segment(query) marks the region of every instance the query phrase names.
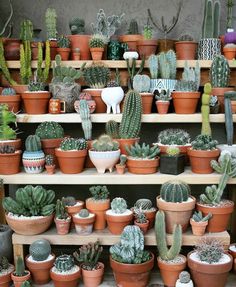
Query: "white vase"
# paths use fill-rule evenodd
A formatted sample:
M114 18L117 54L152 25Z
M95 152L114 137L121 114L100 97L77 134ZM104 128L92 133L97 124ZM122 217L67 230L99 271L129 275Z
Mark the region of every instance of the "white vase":
M106 173L104 172L108 169L111 173L113 170L113 168L118 161L120 156L120 150L114 151L108 151L104 152L98 151L89 150L89 156L92 162L96 168L98 173Z
M120 87L109 87L103 89L101 95L102 99L105 103L107 106L107 113L110 114L112 109L113 114L119 114L120 112L120 104L124 97L124 92L122 88Z
M181 283L179 278L176 282L176 283L175 287L194 287L193 282L191 279L188 283Z

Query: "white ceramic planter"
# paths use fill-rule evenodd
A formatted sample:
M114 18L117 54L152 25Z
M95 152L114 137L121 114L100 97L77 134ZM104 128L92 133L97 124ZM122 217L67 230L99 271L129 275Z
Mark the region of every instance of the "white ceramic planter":
M99 174L100 173L106 173L104 172L108 169L111 173L112 172L115 165L118 162L120 154L120 150L114 151L108 151L104 152L89 150L89 156L92 162L96 168Z
M124 92L122 88L120 87L109 87L103 89L101 95L102 99L105 103L107 106L107 113L110 114L112 109L113 114L119 114L120 112L120 104L124 97Z

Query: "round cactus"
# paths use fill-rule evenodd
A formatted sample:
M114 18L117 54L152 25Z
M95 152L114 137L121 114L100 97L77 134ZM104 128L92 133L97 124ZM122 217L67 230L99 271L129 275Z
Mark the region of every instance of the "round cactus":
M89 42L89 47L92 48L104 48L105 44L105 38L104 36L99 34L96 34L92 36Z
M168 147L166 151L167 155L172 156L176 156L180 154L180 149L178 147L172 146L174 147L171 146L169 147Z
M77 150L82 150L87 149L87 141L85 139L81 138L77 139L78 138L66 138L61 142L60 147L60 149L64 151Z
M49 241L44 239L40 239L35 241L30 245L29 250L29 252L33 259L33 260L38 261L43 261L47 259L51 253L51 247Z
M63 272L70 271L75 265L74 259L71 255L67 255L65 254L63 255L62 255L56 258L54 265L59 272Z
M161 186L160 195L162 199L168 202L176 202L180 203L188 200L188 199L190 195L190 186L186 183L182 181L176 180L172 180L165 183Z
M25 145L26 151L31 152L36 152L41 150L42 149L41 145L41 141L39 137L36 135L29 135L26 140L25 143Z
M190 280L190 275L187 271L183 271L179 274L179 278L180 282L185 284L189 283L191 279Z
M71 196L66 196L68 197L63 198L63 203L64 201L65 206L75 206L77 202L75 198Z
M113 199L111 203L111 208L113 212L117 214L121 214L125 212L127 209L127 204L125 199L118 197L117 197Z
M134 206L135 207L139 209L146 210L148 210L152 208L152 204L151 200L147 199L140 199L138 200L137 200Z
M79 216L83 218L87 218L89 215L89 211L86 209L81 209L79 213Z
M16 95L16 93L15 89L11 88L5 88L1 91L3 92L1 93L3 96Z
M62 127L59 123L55 122L49 122L45 121L47 122L42 122L37 128L35 134L41 138L39 139L52 139L63 138L64 136L64 131Z

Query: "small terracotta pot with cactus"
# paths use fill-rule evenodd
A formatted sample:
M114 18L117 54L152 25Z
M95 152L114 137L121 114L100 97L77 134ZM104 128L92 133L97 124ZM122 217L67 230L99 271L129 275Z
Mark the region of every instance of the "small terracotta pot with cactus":
M116 163L116 168L117 174L124 174L125 172L127 157L126 155L122 154L120 156L120 161L117 165Z
M162 91L158 94L160 95L155 95L157 111L160 114L167 114L170 104L171 99L172 99L170 90L165 90L167 91Z
M149 224L149 220L147 219L145 214L142 210L136 209L134 209L134 215L135 217L134 224L140 228L144 235L148 230Z
M194 235L199 236L203 236L205 232L206 228L208 224L208 220L213 216L211 215L213 214L209 213L205 216L203 216L201 211L197 212L198 211L195 211L191 219L190 218L190 222L192 229L193 236Z
M138 199L135 203L133 209L132 207L133 212L136 208L137 209L144 213L146 217L149 222L148 229L151 229L154 225L156 212L157 210L156 208L152 206L152 202L151 200L146 198L141 198L143 199Z
M56 225L57 233L60 235L64 235L68 234L70 227L71 220L71 216L67 213L64 201L59 199L58 199L56 203L55 212L55 216L54 221Z
M87 210L89 209L81 209L79 213L73 215L73 222L75 226L76 232L80 235L87 235L91 234L93 230L93 226L95 221L96 215L93 213L91 213Z
M13 282L15 287L21 287L23 282L30 280L31 276L30 271L26 270L25 269L24 259L20 256L18 256L16 262L15 271L11 273L11 278Z
M50 155L46 155L45 160L45 168L48 174L51 175L55 173L55 170L56 166L54 162L54 158L53 155L49 154Z
M0 174L6 175L15 174L19 173L20 171L21 156L22 152L21 150L15 150L15 147L10 145L2 145L4 146L0 146Z
M90 51L92 58L92 60L102 60L105 44L106 40L104 36L99 34L93 34L89 42Z
M61 57L62 61L67 61L69 58L71 50L70 45L71 47L70 39L67 37L63 35L62 35L58 38L57 43L57 52Z
M14 266L13 265L9 263L7 258L3 256L0 256L0 287L8 287L10 286L11 278L11 274L14 270Z

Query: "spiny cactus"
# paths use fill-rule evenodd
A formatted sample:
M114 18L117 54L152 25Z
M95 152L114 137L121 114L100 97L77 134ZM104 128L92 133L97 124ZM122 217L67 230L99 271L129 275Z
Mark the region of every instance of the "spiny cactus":
M88 100L82 99L84 100L80 100L79 105L80 108L79 111L81 119L83 132L84 132L84 136L86 140L90 140L92 137L92 123L90 117L90 112L89 107L87 101Z
M145 214L145 213L138 209L134 209L135 217L136 222L142 224L147 222L147 218Z
M191 81L187 81L182 80L178 81L177 81L175 86L174 89L175 91L179 91L194 92L198 91L198 88L195 82Z
M140 93L145 93L149 92L150 88L150 80L149 76L145 75L135 75L133 79L133 86L134 90Z
M5 96L14 95L12 96L16 95L16 93L15 89L8 87L10 88L4 88L2 91L1 95Z
M11 128L10 125L11 124L15 124L16 126L16 116L13 112L9 111L8 105L4 104L1 104L0 107L0 140L11 140L16 139L16 131Z
M153 209L151 200L147 199L139 199L139 201L138 199L134 205L134 208L146 211Z
M191 280L189 272L185 271L182 271L179 275L179 279L180 283L184 284L188 284L190 281Z
M168 156L174 156L174 157L180 154L180 149L178 147L172 146L174 147L171 146L167 148L166 152Z
M205 0L205 6L203 23L202 28L202 37L203 39L208 38L217 38L219 37L220 25L220 3L218 0L213 3L213 0Z
M201 71L199 61L196 62L196 67L189 67L188 63L189 62L185 61L184 70L182 76L182 80L189 82L194 82L196 84L197 88L198 90L200 85Z
M55 197L55 192L52 190L46 190L41 186L37 186L33 187L32 185L28 185L23 188L17 188L15 200L10 197L5 197L3 200L3 206L6 212L14 214L14 215L30 217L33 216L48 216L54 213L55 206L56 205L52 203Z
M204 86L204 92L202 95L201 101L202 101L201 111L202 119L202 123L201 134L203 135L207 135L211 136L211 129L209 117L210 111L210 102L211 98L212 88L210 83L206 83Z
M186 183L182 181L178 180L172 180L165 182L161 187L160 194L161 198L167 202L172 202L179 203L187 201L189 198L191 190L190 191L190 186Z
M66 210L65 204L63 200L58 199L56 203L55 210L55 217L58 219L63 220L67 220L68 218L68 214Z
M72 270L72 269L75 265L74 259L73 256L64 254L65 255L61 255L56 258L55 261L54 265L57 271L60 272L66 272Z
M133 158L144 159L155 159L160 152L158 145L153 145L155 146L151 147L147 144L147 146L144 142L142 145L136 142L134 145L130 146L131 147L126 146L126 150L129 156Z
M0 275L2 271L3 273L3 271L8 269L9 267L9 263L7 258L3 256L0 256Z
M190 143L190 137L189 133L184 130L180 129L168 129L161 131L158 135L158 137L157 142L164 145L185 145Z
M193 41L194 40L192 36L187 34L183 34L185 35L181 35L179 38L179 41Z
M120 160L119 165L124 166L125 166L127 160L127 156L125 154L121 154L120 156Z
M89 42L89 47L92 48L104 48L106 40L103 35L98 34L94 34L91 38Z
M38 261L43 261L47 259L51 253L51 246L48 240L44 239L40 239L35 241L30 245L29 250L29 252L33 259L33 260Z
M98 200L104 200L108 199L109 195L109 192L107 186L93 186L89 188L89 190L92 196L93 200L97 201Z
M128 30L127 34L131 35L135 35L139 34L139 30L137 20L135 19L131 19Z
M119 137L119 125L116 121L112 120L111 120L107 122L105 126L105 130L107 135L108 135L112 138L114 139L118 139Z
M36 135L40 137L40 139L52 139L63 138L64 136L64 131L62 127L59 123L55 122L49 122L45 121L47 122L42 122L37 128L35 132Z
M22 21L21 20L20 27L20 39L23 41L32 41L33 35L33 24L31 20L27 19L26 19Z
M229 83L230 73L230 69L228 61L223 55L216 55L213 60L212 63L210 71L210 80L213 87L228 87Z
M53 8L47 8L45 15L45 22L46 26L47 38L49 40L57 40L57 14L55 9Z
M31 45L29 40L25 41L20 45L20 71L21 83L27 85L29 84L32 74L31 61Z
M74 206L78 203L77 202L75 198L71 196L66 196L68 197L63 197L63 199L62 199L66 207L67 206Z
M87 84L92 88L96 89L100 89L104 88L107 84L110 78L110 69L107 67L103 65L99 64L94 64L90 66L85 68L83 71L83 76Z
M120 214L124 213L127 209L127 204L125 199L118 197L117 197L113 199L111 203L111 208L113 213Z
M153 32L153 28L147 23L144 27L143 32L143 36L145 40L149 40L152 39Z
M2 145L4 146L0 146L0 154L10 154L15 153L15 147L14 146L6 145Z
M196 222L205 222L209 220L212 216L211 212L210 214L209 212L204 218L201 211L197 212L198 211L195 211L192 217L192 219Z
M128 57L126 60L127 70L129 75L128 86L129 89L133 89L133 80L135 76L136 75L140 75L143 70L145 63L145 59L146 58L142 57L141 62L139 69L137 69L136 64L136 59L134 58L132 58L132 62Z
M212 150L216 149L218 142L217 140L213 140L211 136L207 135L198 135L192 143L191 143L193 151L194 150Z
M163 211L158 211L156 215L155 226L155 231L157 247L159 252L159 255L162 260L167 260L167 261L175 259L179 254L181 249L182 243L182 229L181 225L175 225L174 229L173 238L173 243L169 250L167 246L166 234L165 215Z
M37 80L32 80L34 81L30 81L30 83L28 85L28 91L33 92L44 91L45 89L45 84L41 82L40 82Z
M50 47L50 43L48 39L45 43L45 54L44 63L44 67L42 67L43 63L43 50L42 43L40 42L38 42L38 53L37 68L36 72L38 81L43 83L47 82L51 66Z
M169 52L161 52L158 57L159 65L159 74L160 78L165 79L176 79L176 70L177 64L176 55L174 51L172 50L167 51Z
M21 277L25 275L25 268L24 259L20 256L18 256L16 262L15 270L14 275L17 275L15 276Z
M159 63L158 56L153 54L149 57L148 62L149 71L151 76L151 79L156 79L158 78L159 68Z
M36 135L29 135L26 139L25 144L25 148L27 152L36 152L41 150L42 149L41 144L40 138Z
M81 138L64 138L60 145L60 149L64 151L79 150L83 150L87 149L87 141L85 139Z
M172 99L170 90L168 88L165 92L165 90L161 91L159 95L155 95L155 99L158 101L163 101L168 102Z
M85 218L89 217L89 211L86 209L81 209L79 213L79 216L83 218Z
M77 17L70 20L69 25L69 29L70 27L71 33L72 35L79 34L84 34L85 30L85 23L84 19L82 19Z
M32 284L28 281L24 281L21 286L22 287L32 287Z
M45 161L45 165L48 166L53 166L55 164L54 161L54 156L50 154L48 154L47 156L46 154Z
M92 149L95 151L102 151L100 152L109 151L115 151L119 149L119 143L113 140L112 139L111 137L105 134L103 135L101 135L98 139L93 141L92 145Z
M70 44L70 39L67 37L63 35L61 35L57 40L57 44L59 48L70 48L71 42Z

